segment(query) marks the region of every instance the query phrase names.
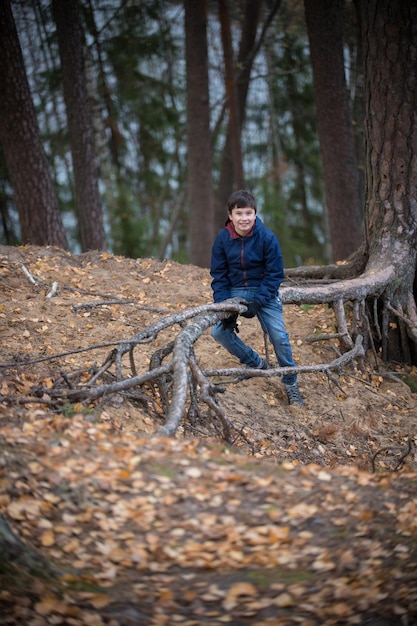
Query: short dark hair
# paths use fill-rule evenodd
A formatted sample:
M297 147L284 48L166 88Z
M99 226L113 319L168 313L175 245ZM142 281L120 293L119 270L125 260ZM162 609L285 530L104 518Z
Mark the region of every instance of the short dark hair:
M232 193L228 199L227 206L228 212L231 212L234 207L239 208L252 207L255 211L257 210L255 198L251 192L247 190L239 190Z

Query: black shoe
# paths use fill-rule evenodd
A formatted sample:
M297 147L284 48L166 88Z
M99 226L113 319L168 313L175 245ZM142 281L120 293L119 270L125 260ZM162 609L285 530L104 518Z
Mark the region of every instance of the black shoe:
M261 358L261 364L257 367L253 367L253 368L247 365L244 367L246 367L250 369L254 369L267 370L269 369L269 365L268 364L265 360ZM237 378L239 379L237 380L242 381L247 379L251 377L249 377L243 374Z
M302 407L304 404L300 391L299 391L297 383L293 383L292 385L285 385L287 395L289 404L292 405L296 405Z

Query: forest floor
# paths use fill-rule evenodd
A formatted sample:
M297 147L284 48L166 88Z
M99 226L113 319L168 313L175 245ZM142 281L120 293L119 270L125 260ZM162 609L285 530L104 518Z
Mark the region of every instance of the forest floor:
M163 316L211 302L209 271L189 265L145 259L133 260L101 253L72 255L54 248L0 246L0 512L17 535L59 570L55 578L24 569L20 563L0 567L0 624L96 626L135 626L225 624L233 626L277 624L309 626L355 624L411 626L417 624L417 369L381 363L376 354L367 355L367 374L352 364L328 377L321 371L299 374L299 386L306 402L303 408L289 407L279 377L257 377L240 381L220 380L224 392L216 398L233 426L233 445L226 445L216 427L200 418L186 420L172 439L153 436L163 420L157 398L144 403L119 394L89 405L67 403L59 412L49 407L47 390L68 373L103 363L113 342L128 339ZM298 365L328 363L339 355L336 340L312 341L320 335L334 333L334 314L327 306L299 307L287 305L283 311ZM198 341L194 352L203 370L236 367L237 362L212 340L208 330ZM265 357L264 340L257 321L244 319L239 334ZM140 346L141 363L146 369L154 347ZM43 389L38 401L32 396L35 388ZM55 281L59 290L48 298ZM123 299L135 302L103 303Z

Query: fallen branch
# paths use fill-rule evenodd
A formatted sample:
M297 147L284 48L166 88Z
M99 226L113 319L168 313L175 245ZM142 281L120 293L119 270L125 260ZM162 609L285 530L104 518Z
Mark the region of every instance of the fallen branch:
M48 298L52 298L57 293L58 289L58 283L54 281L50 290L46 296Z
M194 355L194 344L209 327L235 313L243 313L247 307L241 299L233 298L218 304L208 304L165 316L142 330L129 339L111 343L113 348L99 367L86 371L91 377L88 383L82 383L79 369L75 375L66 372L52 388L45 388L41 385L33 388L33 394L38 399L51 399L51 405L57 408L65 402L84 402L91 403L101 399L106 401L115 394L120 394L145 385L151 386L164 405L166 417L165 422L157 431L158 436L171 436L175 434L186 414L188 402L191 415L198 415L198 403L203 401L222 424L224 440L231 442L231 424L216 399L219 387L209 382L210 377L233 377L238 381L253 377L274 377L292 373L300 374L323 372L340 388L331 373L342 368L354 360L363 358L362 336L358 334L353 347L330 363L259 370L240 367L227 369L201 370ZM137 373L134 352L142 345L152 343L162 331L175 325L180 327L176 338L158 349L151 358L149 371ZM123 375L123 358L127 353L130 367L128 375ZM71 352L42 358L36 361L58 358ZM81 352L99 347L90 347L76 351ZM111 381L99 384L100 379L107 380ZM115 373L110 372L111 368L115 368ZM163 362L171 356L171 361Z
M93 302L85 303L78 305L73 305L72 308L73 312L85 309L90 309L103 306L116 305L122 305L136 303L139 301L136 299L113 299L111 300L104 300Z
M22 264L21 267L23 272L27 277L29 280L33 285L37 285L37 281L29 271L26 267L26 266Z
M295 374L333 371L341 368L359 357L363 357L362 336L358 335L351 351L345 353L330 363L319 364L306 366L300 366L277 368L271 368L267 370L263 370L247 368L244 369L244 377L247 378L259 376L264 377L268 377L279 376L287 374ZM237 368L204 370L205 376L231 376L242 375L242 367Z

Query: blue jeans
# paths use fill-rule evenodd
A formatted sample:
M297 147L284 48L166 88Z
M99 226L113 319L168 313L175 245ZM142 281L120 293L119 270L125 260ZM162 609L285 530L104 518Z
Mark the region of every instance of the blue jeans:
M282 302L279 293L276 298L272 298L266 305L262 306L258 312L257 316L263 331L267 333L273 347L280 367L294 367L295 365L289 340L289 336L286 330L283 318ZM214 339L233 355L238 358L241 363L251 368L259 368L262 364L262 359L259 354L241 340L235 332L229 329L224 329L222 322L218 322L212 329L211 334ZM256 292L256 289L234 288L231 292L231 297L242 297L251 302ZM288 385L296 382L297 378L296 374L285 374L282 378L284 384Z

